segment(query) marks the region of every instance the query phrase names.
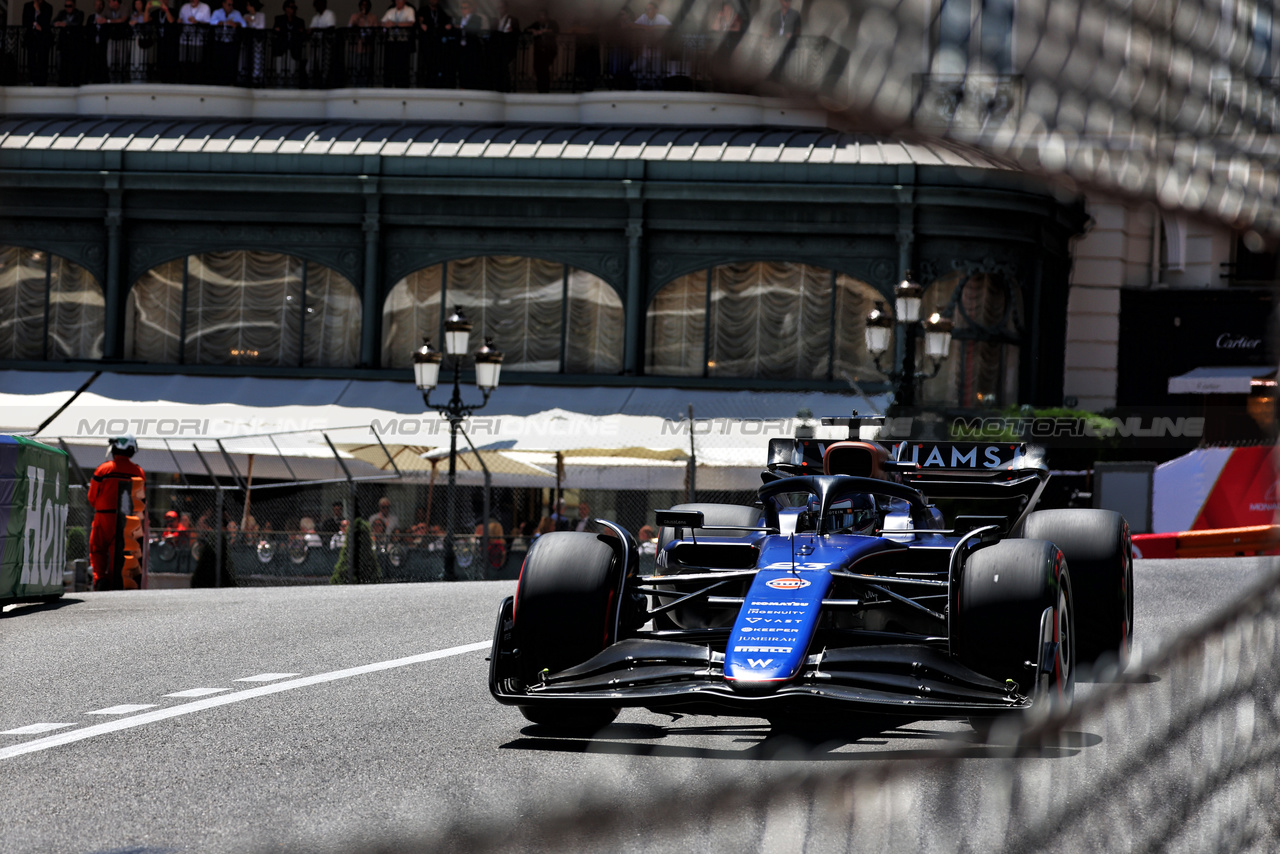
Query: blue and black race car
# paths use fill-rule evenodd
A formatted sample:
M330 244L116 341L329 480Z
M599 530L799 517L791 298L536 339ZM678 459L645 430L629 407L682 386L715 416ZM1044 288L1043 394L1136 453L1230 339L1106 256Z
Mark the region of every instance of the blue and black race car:
M636 541L619 526L604 522L610 533L560 532L538 537L528 554L515 595L501 604L491 655L490 691L499 702L516 706L534 723L586 729L608 724L623 706L670 712L762 717L774 722L862 714L981 720L1070 701L1077 665L1124 658L1133 632L1131 544L1127 525L1119 513L1084 509L1034 511L1049 475L1039 449L1023 444L904 443L892 449L873 442L773 439L755 506L688 504L657 513L660 535L655 569L642 572Z

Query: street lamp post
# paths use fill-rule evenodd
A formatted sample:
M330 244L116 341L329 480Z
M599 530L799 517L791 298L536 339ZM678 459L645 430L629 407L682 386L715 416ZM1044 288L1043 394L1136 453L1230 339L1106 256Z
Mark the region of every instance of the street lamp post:
M463 421L487 404L490 394L498 386L503 354L492 347L492 338L486 338L484 345L474 353L476 384L483 396L481 403L469 405L464 403L460 389L462 360L466 353L473 325L464 317L460 309L456 308L454 312L445 322L445 353L435 348L428 339L413 355L416 387L422 392L425 406L448 420L450 427L450 447L448 473L448 500L444 549L444 578L449 581L456 580L456 555L454 537L457 522L456 477L457 435ZM440 371L445 355L453 357L453 393L447 404L432 405L429 394L438 384Z
M895 306L896 320L885 313L883 302L877 302L875 308L867 315L865 330L866 345L878 369L895 383L895 404L900 407L913 407L915 403L915 388L918 381L935 377L949 353L953 323L936 312L922 322L920 316L924 288L907 274L895 290ZM884 353L889 350L895 328L900 328L905 340L901 370L884 370L880 360ZM917 370L917 353L919 334L924 333L924 356L932 362L932 367L928 372Z

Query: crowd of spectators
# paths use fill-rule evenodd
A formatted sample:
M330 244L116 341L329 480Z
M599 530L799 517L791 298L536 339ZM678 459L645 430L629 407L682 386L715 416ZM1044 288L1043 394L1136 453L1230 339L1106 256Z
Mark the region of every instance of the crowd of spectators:
M141 80L260 85L268 74L277 85L283 76L307 77L310 86L333 85L340 75L345 85L369 85L376 81L391 87L514 89L520 52L526 50L537 92L550 92L557 59L579 88L592 89L603 74L617 80L683 75L689 71L664 40L673 23L652 0L638 12L629 4L608 15L593 4L580 4L573 18L561 24L544 4L531 19L522 23L504 0L395 0L380 12L374 9L388 0L359 0L358 10L341 23L324 0L311 0L315 11L308 20L300 14L295 0L283 0L281 11L270 20L262 0L213 0L214 8L204 0L95 0L92 14L77 8L87 0L60 0L64 7L55 15L47 0L26 0L21 14L29 82L46 86L52 71L58 85ZM745 30L737 5L725 2L716 7L703 29L730 43ZM800 33L801 17L788 0L777 0L778 8L768 18L767 36L789 39ZM565 69L561 51L564 44L572 44L571 68Z

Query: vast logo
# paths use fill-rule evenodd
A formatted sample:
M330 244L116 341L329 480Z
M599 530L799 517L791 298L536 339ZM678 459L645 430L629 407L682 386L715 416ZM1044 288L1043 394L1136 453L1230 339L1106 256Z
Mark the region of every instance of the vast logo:
M784 590L796 590L810 586L811 582L798 578L780 578L767 581L765 585L773 589Z

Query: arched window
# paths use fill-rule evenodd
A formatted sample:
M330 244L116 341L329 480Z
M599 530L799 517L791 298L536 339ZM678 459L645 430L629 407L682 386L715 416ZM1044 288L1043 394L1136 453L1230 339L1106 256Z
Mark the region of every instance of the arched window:
M971 407L1004 407L1018 401L1020 346L1024 324L1021 292L1007 277L999 274L978 272L973 274L954 273L928 285L922 306L922 318L936 311L951 318L954 324L952 349L938 376L925 382L923 392L924 401Z
M749 262L719 266L680 277L664 286L648 307L646 366L650 375L872 381L881 380L864 345L865 316L882 296L873 287L850 276L815 266L788 262Z
M208 252L177 259L151 269L134 284L129 294L126 327L126 357L154 363L193 364L232 364L313 367L349 367L358 364L361 329L361 303L357 291L346 278L325 266L279 253L248 251Z
M383 366L408 367L423 336L440 343L443 319L458 306L474 324L469 350L478 349L485 336L493 336L496 347L505 353L504 369L517 371L598 374L619 373L622 369L624 341L623 308L615 291L599 277L560 263L534 258L507 256L487 256L455 260L419 270L400 280L388 295L383 308Z
M86 269L58 256L39 250L0 245L0 358L20 360L95 359L102 358L105 323L105 302L99 283Z

